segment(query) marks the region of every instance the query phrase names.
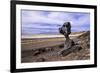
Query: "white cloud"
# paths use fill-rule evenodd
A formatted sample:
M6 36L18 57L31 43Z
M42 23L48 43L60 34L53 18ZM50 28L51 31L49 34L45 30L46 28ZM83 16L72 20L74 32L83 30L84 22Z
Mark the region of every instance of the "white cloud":
M63 20L59 20L56 18L53 19L53 18L46 17L42 15L41 15L39 11L23 11L25 12L21 11L23 12L22 18L22 22L23 24L34 23L43 23L56 24L62 24L63 22ZM26 12L26 16L25 14Z

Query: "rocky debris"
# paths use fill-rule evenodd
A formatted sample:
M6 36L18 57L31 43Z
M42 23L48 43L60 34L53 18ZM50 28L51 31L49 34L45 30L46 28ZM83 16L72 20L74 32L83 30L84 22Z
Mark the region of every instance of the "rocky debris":
M81 50L82 48L82 47L78 45L76 45L72 46L73 47L66 49L62 49L64 50L60 51L60 55L63 56L65 56L73 52L76 52Z
M87 47L85 48L90 48L90 35L89 37L90 33L88 30L87 32L80 36L80 39L84 41L83 42L82 44L85 44L83 45Z
M81 45L85 48L88 48L89 50L90 46L90 31L86 31L88 32L85 32L81 35L76 38L75 42L76 42Z
M40 54L44 52L45 52L45 48L38 48L40 49L36 49L32 50L33 54L33 56L39 55Z
M73 52L78 52L83 48L79 45L76 45L71 48Z
M50 48L45 48L46 52L48 52L49 50L49 52L54 50L53 47L48 47Z
M33 56L36 56L42 53L47 52L53 51L55 49L53 47L49 47L47 48L41 48L32 50L33 52Z

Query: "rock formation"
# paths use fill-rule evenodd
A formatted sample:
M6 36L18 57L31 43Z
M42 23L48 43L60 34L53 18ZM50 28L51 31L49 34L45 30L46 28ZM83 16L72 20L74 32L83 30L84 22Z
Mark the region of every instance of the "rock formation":
M64 36L66 39L64 45L64 49L63 49L59 52L59 56L60 55L64 56L77 49L81 49L82 48L78 45L76 45L74 41L70 39L69 35L71 34L71 23L70 22L66 22L61 26L63 27L59 28L59 32L63 35L64 35Z

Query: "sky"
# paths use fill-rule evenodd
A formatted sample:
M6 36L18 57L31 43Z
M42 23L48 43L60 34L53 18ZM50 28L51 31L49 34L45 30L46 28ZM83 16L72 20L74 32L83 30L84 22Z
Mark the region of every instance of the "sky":
M58 29L66 22L70 22L71 24L71 28L72 26L71 31L74 32L86 31L90 30L90 13L76 12L64 12L58 11L60 12L48 11L42 11L26 10L21 10L21 34L23 35L27 35L42 34L59 34L59 30Z

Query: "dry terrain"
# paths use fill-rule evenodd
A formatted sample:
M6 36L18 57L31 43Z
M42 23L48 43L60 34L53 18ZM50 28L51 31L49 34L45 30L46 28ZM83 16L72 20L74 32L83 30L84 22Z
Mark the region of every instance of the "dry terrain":
M88 30L87 32L75 33L71 34L70 37L75 43L80 45L82 48L81 50L75 50L71 52L67 55L65 56L61 56L59 55L59 51L61 51L63 49L64 45L65 38L63 37L55 37L49 38L51 37L45 38L47 37L43 38L35 38L37 37L33 38L34 37L27 38L25 37L21 39L21 61L22 63L33 62L42 62L53 61L57 61L72 60L86 60L90 58L90 33Z

